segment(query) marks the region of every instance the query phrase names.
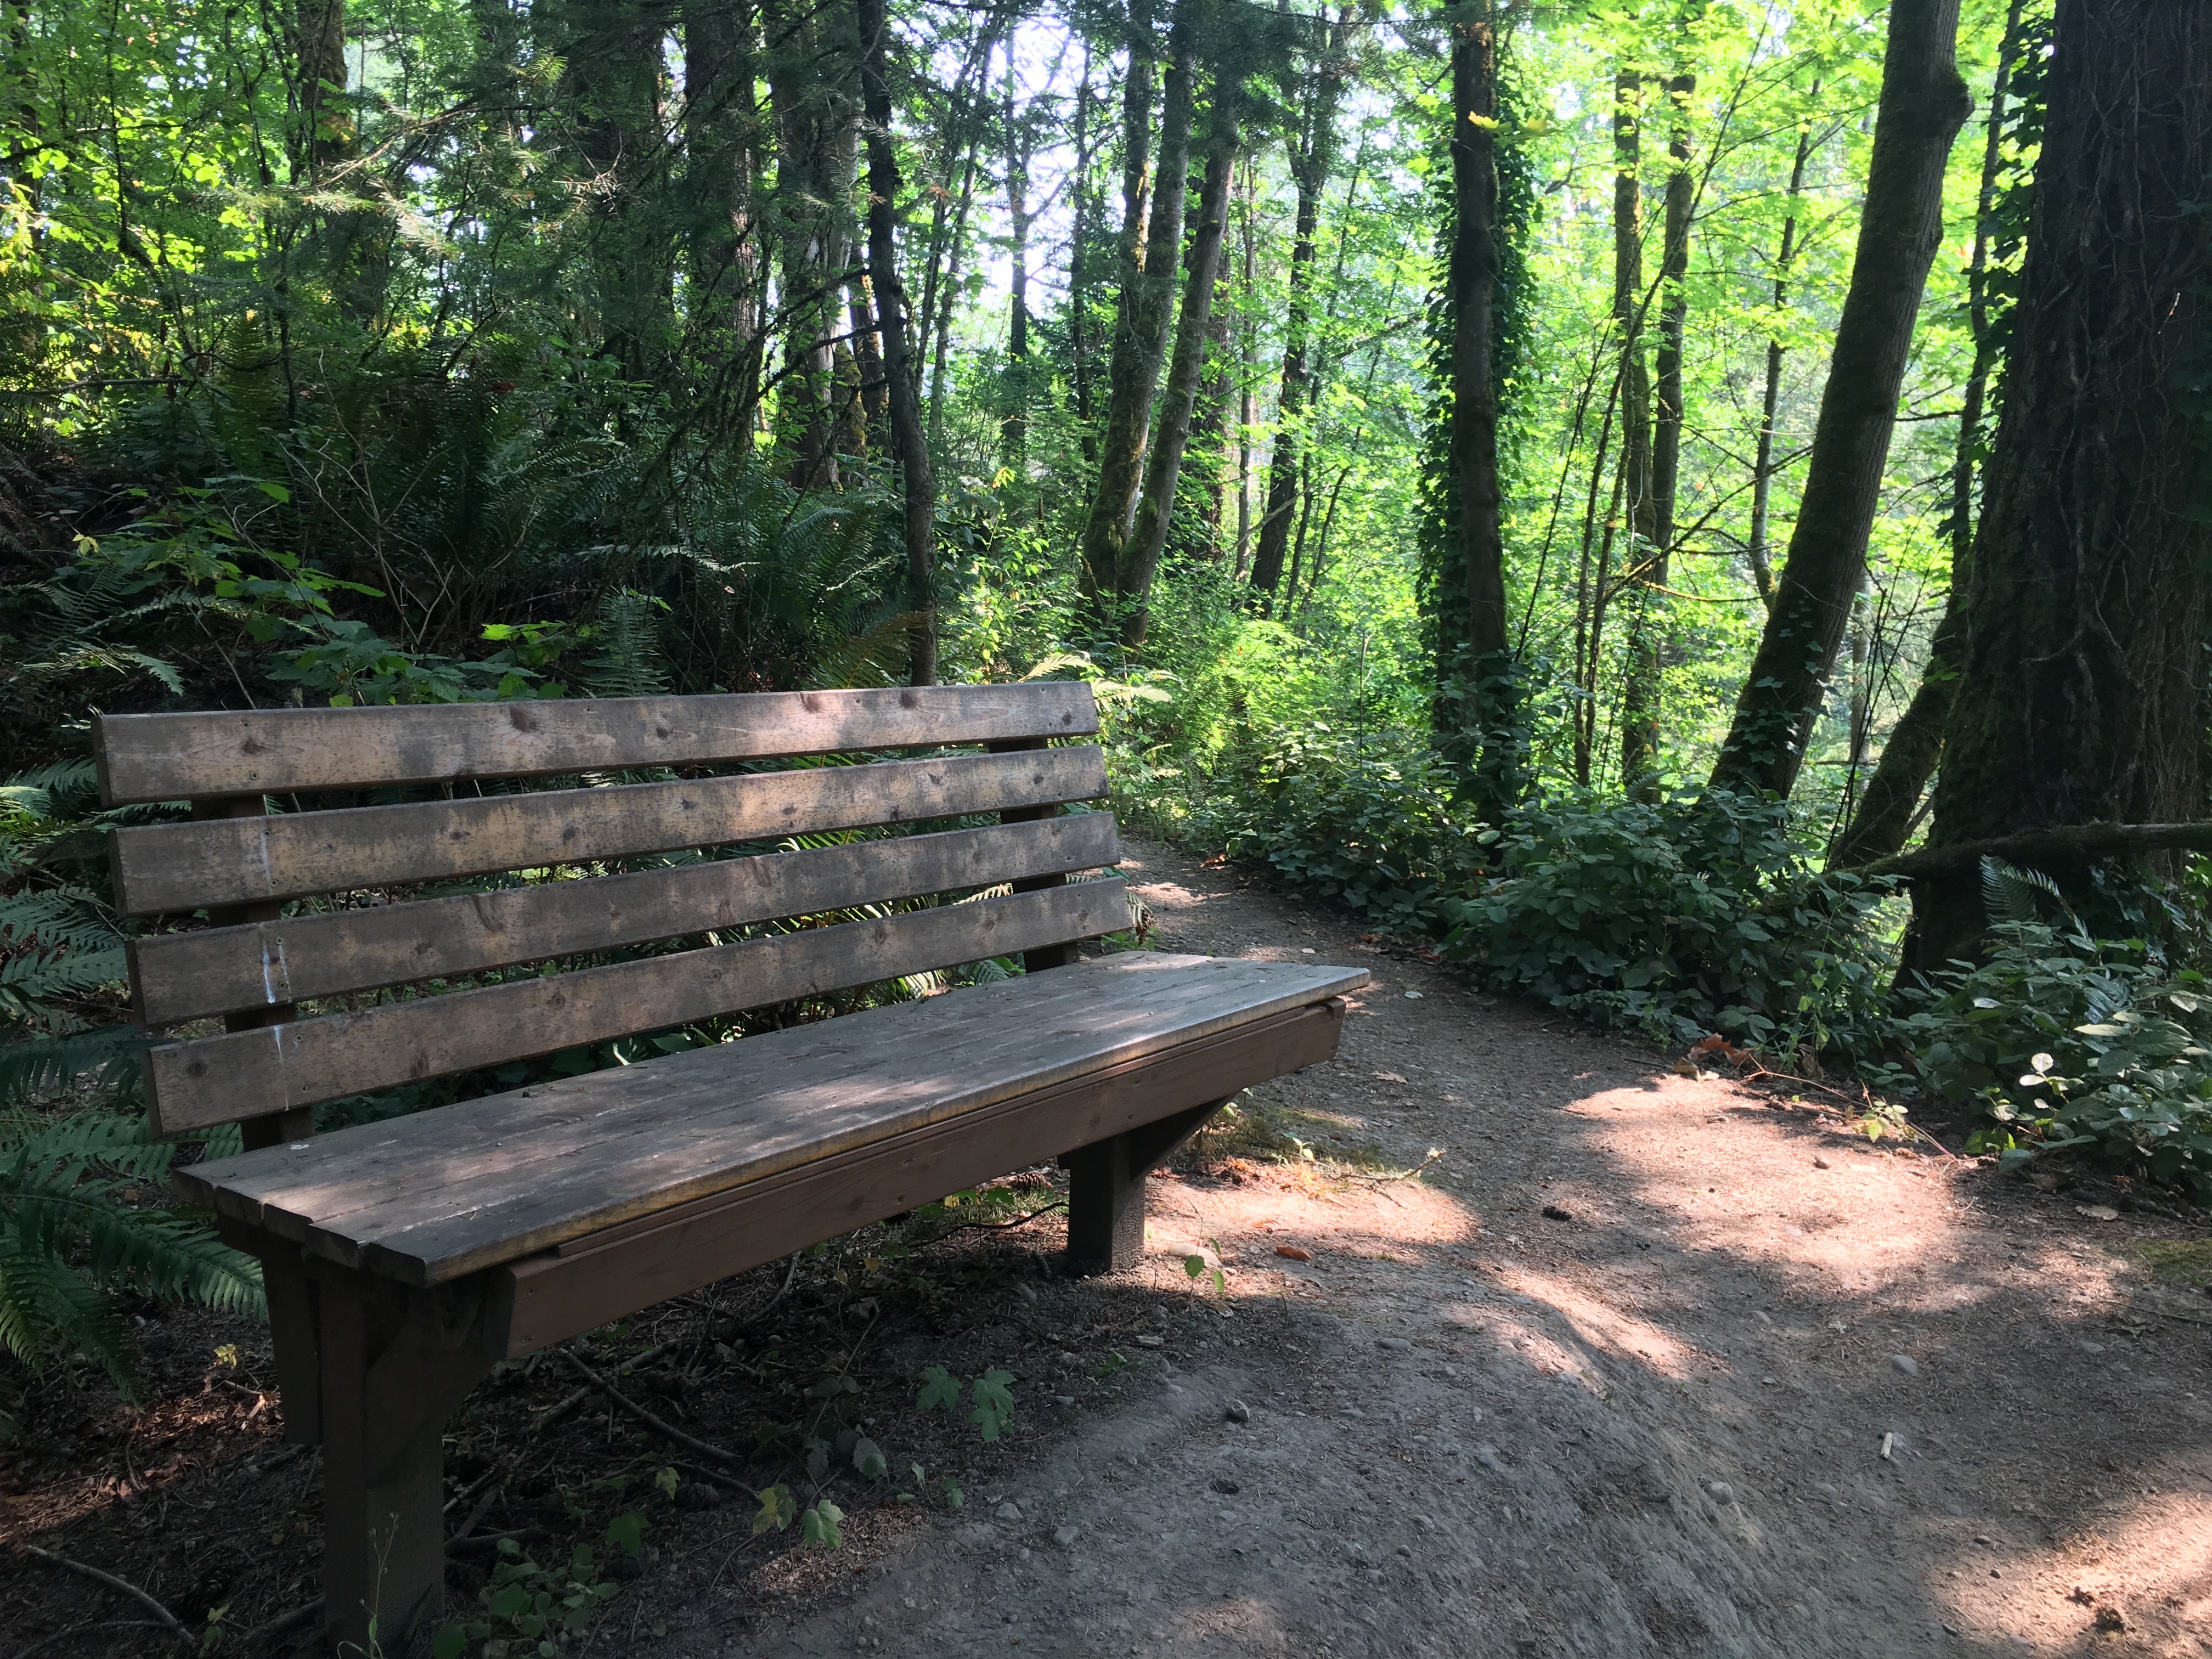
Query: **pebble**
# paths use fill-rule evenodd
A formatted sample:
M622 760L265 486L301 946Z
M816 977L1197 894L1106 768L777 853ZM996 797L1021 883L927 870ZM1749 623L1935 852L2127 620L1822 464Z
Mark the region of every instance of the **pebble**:
M1252 1419L1250 1407L1240 1400L1234 1400L1226 1406L1224 1414L1227 1421L1245 1425Z
M2104 1345L2092 1341L2083 1340L2079 1345L2082 1352L2092 1354L2097 1354L2105 1352Z
M1725 1504L1733 1500L1733 1491L1730 1485L1724 1481L1714 1481L1709 1483L1706 1489L1709 1494L1715 1501Z
M1364 1413L1358 1408L1349 1405L1340 1407L1337 1415L1348 1419L1357 1420L1364 1418Z
M1053 1540L1056 1546L1065 1548L1073 1546L1079 1535L1078 1528L1071 1525L1064 1525L1055 1529L1052 1535Z
M1496 1473L1504 1473L1503 1468L1497 1449L1492 1445L1485 1443L1477 1447L1475 1453L1476 1461L1484 1468Z
M1217 1478L1211 1482L1212 1491L1224 1495L1234 1495L1239 1492L1241 1488L1236 1481L1224 1478Z
M1032 1286L1025 1283L1020 1283L1016 1286L1018 1295L1026 1303L1033 1304L1038 1301L1038 1294Z
M1403 994L1405 1000L1423 1000L1423 994L1417 991L1408 991Z
M1012 1500L1000 1504L994 1512L996 1519L1007 1522L1018 1522L1023 1518L1021 1510Z
M1891 1364L1897 1371L1907 1376L1917 1376L1919 1370L1918 1363L1909 1356L1903 1354L1893 1354L1891 1358Z
M1399 1352L1410 1352L1413 1345L1409 1340L1401 1337L1388 1336L1377 1339L1376 1346L1381 1349Z
M1077 1404L1076 1396L1064 1395L1054 1396L1055 1405L1064 1407L1072 1407Z

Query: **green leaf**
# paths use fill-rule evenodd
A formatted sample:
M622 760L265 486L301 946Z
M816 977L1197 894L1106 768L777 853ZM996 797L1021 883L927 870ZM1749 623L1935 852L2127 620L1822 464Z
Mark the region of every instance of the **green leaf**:
M642 1516L635 1512L627 1512L615 1517L608 1525L605 1534L607 1541L629 1556L635 1557L640 1553L642 1534L650 1524ZM674 1471L669 1470L663 1473L672 1476Z
M957 1406L961 1391L959 1382L942 1365L931 1365L921 1373L922 1386L917 1401L918 1409L925 1411L941 1408L950 1410Z
M805 1512L802 1522L802 1541L808 1544L819 1543L834 1551L842 1547L842 1525L843 1512L838 1506L825 1498L819 1500Z
M1002 1427L1013 1413L1011 1386L1014 1379L1010 1373L994 1368L974 1382L969 1399L974 1407L969 1420L977 1426L984 1442L996 1442Z
M795 1517L797 1511L796 1500L788 1487L781 1484L769 1487L761 1494L761 1506L752 1522L752 1534L757 1536L772 1530L779 1531L788 1526Z
M434 1639L432 1650L432 1659L459 1659L467 1644L466 1632L457 1624L448 1622L441 1626Z

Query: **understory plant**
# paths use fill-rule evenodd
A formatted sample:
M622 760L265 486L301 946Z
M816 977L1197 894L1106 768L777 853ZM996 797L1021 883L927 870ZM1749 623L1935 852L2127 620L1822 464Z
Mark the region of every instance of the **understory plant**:
M1969 1145L2015 1166L2057 1152L2076 1151L2136 1176L2185 1188L2199 1203L2212 1207L2212 990L2200 971L2170 969L2144 940L2096 940L2069 915L2062 923L2009 921L1994 929L1996 944L1978 963L1957 963L1915 992L1892 1030L1911 1053L1911 1073L1930 1092L1972 1109L1983 1121Z
M1881 905L1888 884L1817 870L1784 804L1709 790L1652 802L1607 800L1581 793L1516 812L1496 839L1497 878L1448 907L1454 924L1445 954L1474 965L1490 984L1674 1042L1717 1031L1770 1052L1861 1045L1879 1022Z

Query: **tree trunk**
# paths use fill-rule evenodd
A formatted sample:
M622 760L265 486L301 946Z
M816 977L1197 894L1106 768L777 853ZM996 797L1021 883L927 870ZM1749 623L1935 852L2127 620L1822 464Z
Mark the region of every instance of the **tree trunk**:
M934 594L934 519L936 488L923 427L917 383L910 369L906 296L896 270L895 243L898 202L902 188L892 130L892 107L886 72L888 49L885 0L857 0L861 89L866 119L868 163L868 261L882 337L889 398L889 421L903 488L903 526L911 623L910 684L927 686L937 680L937 630Z
M1752 511L1747 551L1757 590L1763 604L1771 608L1775 592L1769 548L1771 488L1774 472L1773 447L1784 351L1779 338L1769 337L1760 418L1755 449ZM1787 305L1790 268L1796 252L1796 209L1812 146L1810 122L1799 131L1786 197L1788 205L1774 269L1773 306L1778 319ZM1813 96L1817 99L1820 83L1814 82Z
M693 212L689 238L689 302L695 355L709 368L714 424L741 457L749 447L761 371L757 324L757 276L754 197L757 143L756 27L751 0L687 0L684 18L686 181Z
M1006 146L1006 190L1011 249L1011 269L1006 368L1004 379L1006 410L1001 423L1001 449L1006 462L1018 471L1025 460L1028 430L1029 377L1028 240L1033 217L1027 194L1030 140L1026 124L1020 118L1016 102L1017 83L1011 49L1007 58L1004 121Z
M1656 392L1651 465L1653 540L1644 556L1636 626L1623 701L1622 767L1625 787L1633 797L1649 799L1656 793L1662 732L1662 674L1665 663L1665 610L1675 523L1684 410L1683 350L1686 316L1686 282L1695 185L1690 168L1689 101L1697 87L1694 73L1671 76L1664 85L1670 121L1662 268L1662 301L1656 362Z
M803 490L838 483L835 337L844 331L842 315L855 162L854 101L850 76L859 48L846 34L849 14L836 10L783 13L781 4L769 32L777 43L766 66L778 133L777 214L782 244L781 292L787 371L779 392L779 442L786 455L789 483Z
M1256 169L1252 157L1245 161L1240 228L1242 258L1239 323L1239 402L1237 479L1237 531L1232 580L1244 579L1251 556L1255 405L1255 389L1258 376L1255 205Z
M1171 522L1181 469L1209 339L1212 307L1226 218L1228 194L1239 147L1236 88L1218 88L1197 222L1188 255L1186 283L1155 441L1152 447L1138 515L1122 558L1118 595L1124 644L1133 647L1143 645L1149 621L1149 595Z
M1289 162L1297 191L1286 306L1285 342L1267 498L1261 519L1249 582L1263 615L1272 609L1274 592L1281 580L1298 492L1301 423L1311 389L1309 362L1312 279L1320 207L1335 155L1336 116L1346 74L1346 37L1351 14L1348 7L1330 31L1310 77L1309 94L1299 131L1291 143Z
M2007 359L2005 392L1968 575L1963 661L1936 800L1931 848L2088 820L2187 822L2204 816L2205 632L2212 611L2212 527L2202 485L2208 458L2202 395L2212 299L2212 222L2202 203L2212 169L2212 14L2160 0L2060 0L2027 247ZM1906 967L1925 967L1971 953L1984 927L1974 880L1966 872L1917 882ZM2063 883L2079 882L2091 860L2059 857L2045 868Z
M1954 62L1959 0L1893 0L1870 167L1853 267L1817 420L1806 486L1772 606L1711 781L1713 787L1788 796L1794 787L1863 576L1903 377L1925 280L1941 239L1942 183L1950 145L1972 106Z
M1964 629L1963 605L1973 534L1974 488L1988 390L1996 350L1987 278L1992 216L1995 212L2010 77L2021 46L2021 0L2011 0L1993 81L1978 192L1977 223L1968 270L1968 322L1976 349L1964 392L1954 455L1950 522L1952 566L1950 590L1913 698L1893 727L1851 817L1831 855L1831 862L1852 867L1893 856L1901 849L1916 818L1922 796L1939 763L1946 726L1955 696Z
M1075 165L1072 205L1073 221L1069 259L1067 314L1073 398L1080 431L1081 453L1087 465L1096 466L1097 454L1093 415L1091 345L1089 324L1090 252L1095 219L1091 178L1093 153L1091 134L1091 114L1093 100L1090 51L1086 46L1084 67L1076 100L1073 138Z
M1168 43L1157 180L1147 212L1140 167L1125 167L1124 271L1109 373L1109 393L1097 476L1080 540L1081 582L1085 597L1103 611L1121 589L1122 562L1141 479L1143 455L1173 314L1193 112L1192 39L1197 0L1178 0ZM1133 92L1125 94L1125 146L1137 146L1149 127L1148 100ZM1149 228L1140 245L1135 233L1148 216ZM1131 81L1137 82L1139 64L1132 58ZM1102 615L1099 620L1118 627L1118 619Z
M1454 23L1451 34L1453 234L1447 268L1451 323L1450 416L1447 451L1455 547L1465 603L1466 642L1458 672L1468 686L1468 747L1477 755L1472 784L1478 799L1494 811L1512 803L1521 793L1518 713L1505 587L1494 344L1499 196L1496 152L1498 28L1493 3Z

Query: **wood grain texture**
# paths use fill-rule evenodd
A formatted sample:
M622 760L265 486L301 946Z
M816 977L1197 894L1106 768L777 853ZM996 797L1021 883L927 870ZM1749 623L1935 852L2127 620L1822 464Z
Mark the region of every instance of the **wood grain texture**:
M998 755L969 755L859 765L835 765L695 780L121 829L109 834L116 902L127 915L151 915L577 863L692 848L779 840L793 835L945 819L1019 805L1095 799L1107 791L1102 751L1092 745Z
M258 710L100 716L94 731L100 795L106 805L253 793L289 793L444 781L707 764L819 753L884 750L1037 737L1066 738L1095 734L1098 726L1091 687L1078 682L1001 686L966 686L376 708Z
M1096 936L1128 925L1124 884L1104 879L1042 892L951 905L385 1005L380 1007L155 1047L145 1054L147 1097L157 1133L172 1133L471 1070L1019 951L1066 939Z
M175 1182L188 1198L306 1244L310 1251L416 1283L435 1283L974 1110L1185 1046L1342 994L1368 981L1364 969L1132 952L580 1078L179 1170ZM1116 884L1097 881L994 903L1054 902ZM1068 1146L1099 1137L1073 1133Z
M1065 1084L1030 1092L820 1158L633 1227L586 1237L555 1254L536 1255L491 1270L494 1309L505 1303L507 1355L513 1358L811 1244L915 1207L1012 1168L1042 1161L1078 1144L1116 1137L1334 1055L1340 1031L1343 1006L1334 1000L1305 1006Z
M1113 816L1095 812L1014 825L871 841L837 848L757 856L384 906L313 914L242 926L149 936L128 946L138 1024L151 1029L210 1015L434 979L890 900L1111 866L1120 858Z

